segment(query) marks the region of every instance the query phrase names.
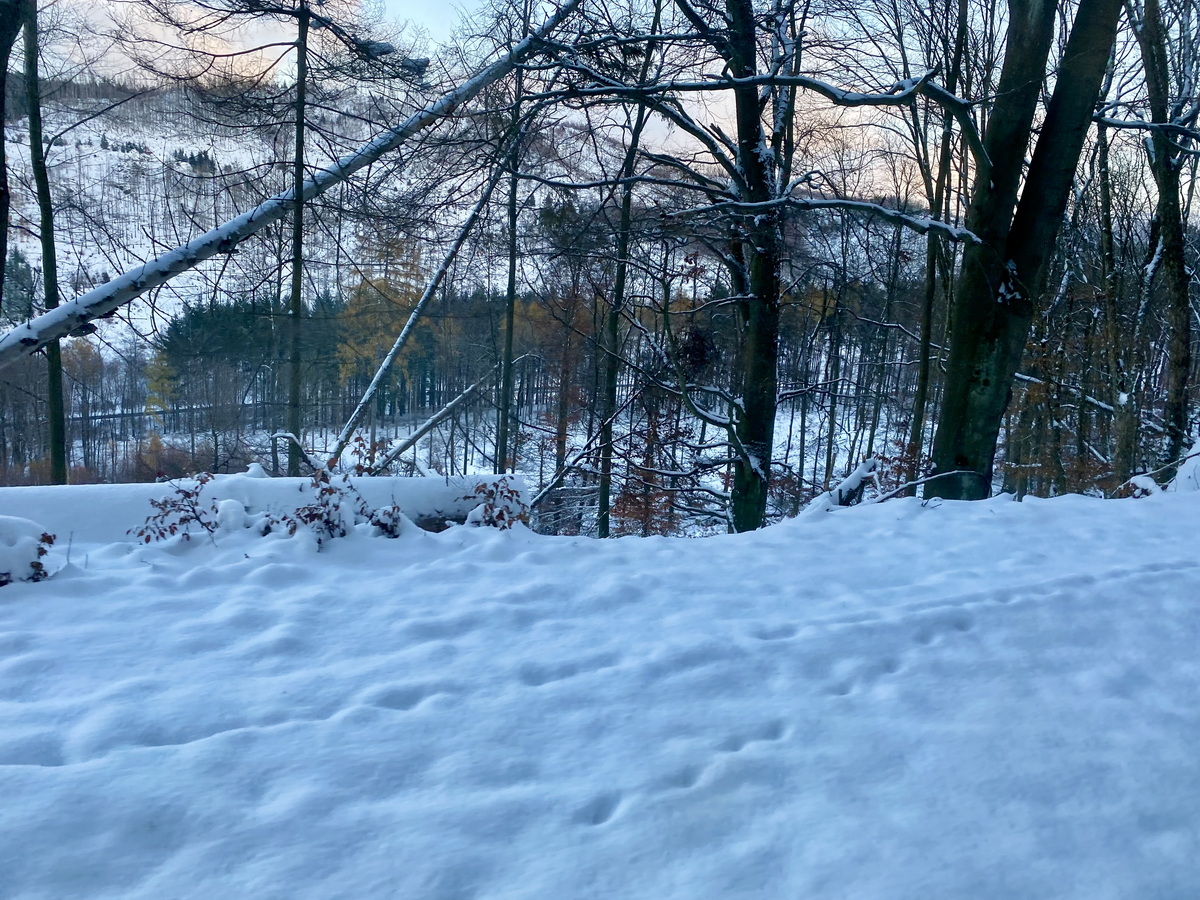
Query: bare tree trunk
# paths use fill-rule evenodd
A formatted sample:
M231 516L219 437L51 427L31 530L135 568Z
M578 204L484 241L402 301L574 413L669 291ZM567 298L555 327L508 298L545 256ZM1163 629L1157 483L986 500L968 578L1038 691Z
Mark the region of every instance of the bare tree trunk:
M510 161L511 172L507 203L507 225L508 261L501 366L502 373L499 399L494 472L502 475L509 469L510 425L512 417L514 330L515 324L517 251L518 189L519 184L518 175L521 140L518 134L514 138ZM514 102L514 129L519 115L519 89L518 98Z
M941 237L932 231L927 236L925 281L922 308L918 374L907 448L908 463L905 475L906 481L914 484L906 492L915 497L924 445L924 434L931 374L933 312L938 290L938 276L949 279L951 266ZM944 216L948 211L947 194L949 189L954 135L952 127L953 118L948 111L943 111L938 163L931 200L931 211L934 216ZM968 13L967 0L958 0L954 44L949 68L946 74L946 90L953 95L957 92L966 48L968 32Z
M304 152L307 68L307 51L310 16L307 6L302 5L298 20L298 32L296 44L297 82L295 104L293 176L292 246L291 253L291 289L288 311L288 383L289 387L285 427L300 440L303 426L301 396L302 355L301 348L303 268ZM304 459L301 447L295 442L288 442L287 475L294 477L299 476Z
M518 68L515 74L510 126L511 151L509 158L510 179L507 203L507 242L508 260L505 302L505 314L501 364L501 376L494 469L495 474L502 474L508 471L510 446L513 442L510 433L513 420L513 362L516 296L518 203L519 175L525 134L521 122L521 111L524 89L524 71ZM522 27L528 31L530 8L527 2L523 9Z
M742 409L734 428L738 444L731 493L731 516L734 529L740 533L762 527L767 505L777 399L777 373L780 285L780 221L774 206L748 217L743 248L748 298L739 302L741 337L739 367L742 378ZM734 88L739 165L745 178L748 202L767 205L771 199L771 176L763 149L766 145L757 86L750 85ZM755 15L751 0L727 0L726 13L729 23L729 69L734 78L752 77L756 71Z
M599 488L597 536L604 539L610 535L610 520L613 450L613 413L616 408L621 362L619 342L620 321L625 306L628 274L628 257L631 239L633 176L636 157L646 118L645 107L638 107L620 176L625 182L622 188L621 204L616 245L617 255L612 296L605 321L602 349L604 368L599 414L601 419Z
M619 343L619 326L626 299L628 256L631 238L633 177L642 134L647 118L646 106L638 105L619 177L623 180L616 246L617 255L612 296L605 322L602 347L604 370L599 407L601 423L597 536L604 539L610 535L610 520L613 452L613 419L616 408L621 361ZM649 73L653 54L648 46L642 61L640 82L645 83ZM656 1L650 34L658 32L662 5Z
M1162 476L1168 480L1174 476L1174 463L1182 457L1188 445L1188 401L1191 360L1191 339L1189 297L1190 278L1185 261L1185 240L1181 198L1181 171L1184 158L1175 141L1163 128L1154 128L1148 138L1149 164L1158 192L1155 215L1159 228L1159 264L1157 270L1164 278L1167 297L1167 335L1166 398L1164 410L1164 423L1167 440L1163 462L1168 466ZM1171 86L1168 41L1164 29L1158 0L1145 0L1142 21L1133 29L1141 49L1152 122L1164 125L1170 123Z
M12 49L20 31L23 18L21 14L22 0L0 0L0 311L3 310L5 268L8 256L8 232L11 203L8 175L6 145L4 138L4 124L6 120L8 69Z
M1137 354L1136 337L1125 334L1119 318L1119 290L1115 259L1108 129L1100 124L1097 139L1097 176L1099 181L1101 270L1104 295L1104 340L1113 410L1113 473L1119 483L1125 483L1132 475L1138 439L1139 413L1139 398L1133 382L1138 368L1135 359Z
M1051 0L1012 0L1007 47L996 103L984 142L990 164L978 174L966 226L983 240L966 248L955 303L947 379L934 446L935 473L947 476L930 483L930 493L951 499L977 499L990 495L998 432L1033 317L1034 306L1044 289L1047 264L1055 244L1080 153L1115 36L1121 0L1081 0L1019 203L1017 197L1024 158L1054 30L1056 4Z
M25 6L24 37L26 97L28 109L30 156L39 212L39 231L42 259L45 308L50 311L59 305L57 261L54 233L54 215L45 155L38 62L39 49L36 0L27 0ZM60 344L57 340L47 345L48 378L47 413L49 428L50 477L53 484L67 484L65 405L63 391L63 379Z

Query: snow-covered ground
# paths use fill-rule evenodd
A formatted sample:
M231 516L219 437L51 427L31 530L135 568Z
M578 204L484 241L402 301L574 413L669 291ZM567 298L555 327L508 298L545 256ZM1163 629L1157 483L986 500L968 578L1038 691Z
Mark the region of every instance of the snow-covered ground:
M703 900L814 898L1192 898L1200 896L1200 560L1200 493L1115 501L1082 498L930 504L909 500L806 516L754 534L694 540L633 538L602 542L464 527L387 539L357 533L317 550L312 539L223 532L184 544L74 543L70 564L48 581L0 589L0 896L28 898L620 898ZM64 562L62 541L46 559L50 569Z

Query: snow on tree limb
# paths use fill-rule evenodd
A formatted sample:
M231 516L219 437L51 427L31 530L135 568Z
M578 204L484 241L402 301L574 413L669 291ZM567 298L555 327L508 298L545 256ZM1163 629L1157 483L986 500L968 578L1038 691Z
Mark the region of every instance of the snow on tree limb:
M398 445L390 450L383 459L371 468L369 474L380 475L405 452L412 448L439 424L455 412L480 389L495 376L498 366L493 368L480 379L466 389L424 422Z
M636 96L643 99L653 95L704 93L720 90L733 90L747 85L780 87L795 86L820 95L839 107L895 107L910 104L918 96L923 96L944 108L957 122L980 169L985 172L991 167L977 124L970 115L973 103L952 93L932 80L938 70L931 69L918 76L902 80L883 91L852 91L811 76L770 73L739 78L726 74L693 80L661 81L648 85L628 85L606 78L589 67L576 65L577 69L594 76L593 83L585 87L573 86L557 91L558 96L573 98L621 95Z
M247 212L170 251L150 260L50 311L8 331L0 337L0 370L95 319L110 315L144 293L162 285L217 254L232 252L238 243L290 214L295 193L290 189L267 200ZM492 84L509 74L581 4L582 0L565 0L562 6L537 29L505 55L476 73L473 77L409 117L405 122L383 133L308 179L302 187L303 200L309 201L381 158L416 134L447 117Z
M860 501L867 482L875 480L879 461L873 456L866 459L837 486L815 498L801 513L805 516L811 516L842 507L854 505Z
M933 232L953 241L974 244L980 242L980 238L967 228L954 225L932 217L909 214L903 211L872 202L846 199L790 196L764 202L756 203L732 200L670 212L671 217L680 217L711 214L715 211L731 211L747 215L765 211L773 207L789 207L805 210L841 210L860 213L898 225L923 235Z
M339 459L351 439L353 433L365 414L380 385L411 335L427 304L441 284L462 247L488 202L505 169L497 164L476 205L459 231L458 235L439 268L429 282L392 347L382 360L371 382L339 435L331 459L331 463Z

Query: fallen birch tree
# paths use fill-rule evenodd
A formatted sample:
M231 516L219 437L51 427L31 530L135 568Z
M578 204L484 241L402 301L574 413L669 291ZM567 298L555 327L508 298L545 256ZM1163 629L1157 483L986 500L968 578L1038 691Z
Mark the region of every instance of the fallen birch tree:
M0 336L0 370L98 318L107 317L142 294L166 283L217 254L232 252L240 242L288 216L294 208L295 190L290 189L181 246L167 252L15 328ZM308 202L395 149L420 132L438 123L515 69L581 4L582 0L568 0L536 30L504 56L480 70L474 76L409 117L405 122L380 134L353 153L343 157L305 181L301 189L303 202Z

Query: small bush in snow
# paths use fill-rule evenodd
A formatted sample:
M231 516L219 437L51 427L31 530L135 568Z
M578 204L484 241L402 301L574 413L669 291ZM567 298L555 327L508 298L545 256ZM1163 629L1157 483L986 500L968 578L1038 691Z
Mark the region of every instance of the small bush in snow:
M377 528L381 534L389 538L396 538L400 536L405 518L399 506L390 505L372 510L369 517L370 524Z
M55 540L55 536L46 532L34 522L23 518L0 516L0 587L17 581L36 582L44 580L50 576L41 560Z
M278 528L293 536L303 526L310 528L316 536L319 548L328 539L346 536L359 517L365 518L366 504L350 484L347 476L341 476L341 484L334 484L327 469L321 469L313 474L309 487L313 497L312 502L298 506L292 511L268 518L269 529Z
M1161 493L1161 489L1152 477L1145 475L1134 475L1122 487L1121 495L1132 498L1144 498Z
M334 479L327 468L314 473L308 488L313 494L313 502L299 506L293 511L267 518L267 531L279 529L292 536L304 525L315 533L320 548L326 540L346 536L354 525L365 522L377 528L382 535L391 538L400 536L404 516L398 506L388 506L373 510L353 485L347 473Z
M314 473L308 484L300 488L312 498L290 510L256 516L250 521L242 504L234 500L203 502L200 494L213 477L210 473L198 474L191 485L171 484L174 495L150 501L155 511L139 529L129 531L146 542L160 541L181 533L185 541L190 539L190 526L197 525L212 537L219 530L234 531L254 525L260 527L262 536L279 531L293 536L304 527L315 533L319 549L329 539L346 536L357 523L369 523L387 537L399 537L405 517L398 506L372 509L351 483L349 475L333 476L327 468Z
M472 495L468 495L462 499L475 499L482 501L467 516L467 525L495 527L503 530L511 528L518 522L528 524L530 511L519 490L506 475L493 481L478 484Z
M373 471L378 462L388 448L390 442L386 440L369 441L363 434L356 434L348 446L348 453L353 462L350 470L356 475L365 475Z
M151 505L156 511L148 517L143 525L128 532L134 534L146 543L163 540L180 533L185 541L191 538L190 525L197 525L211 537L217 530L219 521L217 507L214 501L203 503L200 498L204 488L213 478L210 473L198 473L190 484L169 482L174 495L150 501Z

